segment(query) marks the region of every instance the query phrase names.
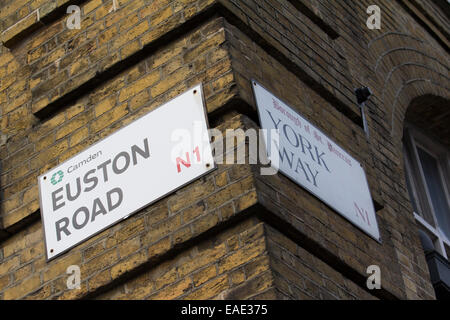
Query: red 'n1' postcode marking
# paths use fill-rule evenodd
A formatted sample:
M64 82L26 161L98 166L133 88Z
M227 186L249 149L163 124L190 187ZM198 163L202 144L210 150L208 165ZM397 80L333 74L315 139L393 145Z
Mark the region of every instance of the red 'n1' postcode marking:
M371 225L368 213L364 208L360 208L355 201L354 204L356 211L357 216L361 217L364 222L371 226Z
M191 167L191 163L190 156L188 152L186 152L186 160L180 157L177 157L176 160L177 169L178 173L181 173L182 169L181 165L182 165L187 168L189 168ZM198 145L194 150L193 152L197 159L197 163L201 161L200 153Z

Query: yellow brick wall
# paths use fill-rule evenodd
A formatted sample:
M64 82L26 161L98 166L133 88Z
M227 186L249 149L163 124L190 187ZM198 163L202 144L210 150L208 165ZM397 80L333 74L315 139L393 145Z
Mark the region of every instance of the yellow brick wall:
M299 246L293 241L285 236L280 231L268 226L266 229L268 250L273 273L275 286L280 299L309 300L313 299L318 300L354 300L359 299L370 300L377 299L370 294L322 261Z
M5 285L3 289L3 299L30 298L79 298L87 294L91 294L110 281L120 282L124 274L133 272L133 268L151 266L163 257L179 247L185 247L204 233L219 228L234 217L238 212L242 212L256 203L252 172L249 166L239 165L223 165L210 176L194 183L121 223L97 235L59 258L46 262L41 221L36 222L2 242L0 246L3 257L0 271ZM80 290L69 290L66 286L67 277L66 270L69 265L80 265L82 286ZM245 127L241 118L237 116L223 124L219 129ZM25 276L17 277L16 272L24 273L27 269L29 273ZM23 271L22 266L28 266Z
M111 291L102 294L97 298L104 299L219 299L226 295L240 292L242 298L247 298L264 293L273 287L273 281L270 270L268 254L266 244L264 224L255 219L244 221L233 227L216 235L207 241L201 242L160 265L145 272L125 284L118 287ZM260 282L258 287L253 290L245 292L245 286L256 281Z
M229 0L118 0L114 11L112 0L79 1L82 13L81 30L68 30L65 9L73 0L7 0L0 5L0 157L1 161L0 264L0 299L150 298L223 298L355 299L391 298L430 299L434 297L404 183L401 143L403 118L409 104L414 98L430 94L448 99L448 50L436 34L425 29L402 7L402 1L376 1L383 9L383 29L372 32L365 27L367 6L373 1L357 1L351 8L347 2L300 0L233 1ZM283 176L260 177L257 165L220 165L217 170L76 247L53 261L45 261L36 177L198 83L202 82L210 126L223 130L235 128L258 128L257 117L250 79L256 79L295 108L363 164L377 209L377 217L383 240L381 244L370 239L335 212ZM365 135L352 89L369 85L375 93L368 104L369 140ZM376 263L383 269L383 291L370 293L365 285L365 268ZM82 286L80 290L68 290L66 268L74 264L81 266Z

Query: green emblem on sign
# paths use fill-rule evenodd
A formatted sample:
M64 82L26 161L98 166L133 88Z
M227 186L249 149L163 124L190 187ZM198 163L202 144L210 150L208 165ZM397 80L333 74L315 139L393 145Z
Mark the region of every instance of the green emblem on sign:
M51 183L54 185L55 185L60 182L61 182L64 176L64 174L60 169L59 171L53 174L51 179Z

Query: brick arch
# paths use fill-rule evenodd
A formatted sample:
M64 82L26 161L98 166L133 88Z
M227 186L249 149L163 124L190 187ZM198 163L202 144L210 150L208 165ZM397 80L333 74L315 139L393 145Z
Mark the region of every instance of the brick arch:
M442 63L435 57L431 55L427 54L427 52L422 51L417 48L411 47L397 47L388 50L384 52L379 56L375 65L375 72L378 72L380 67L386 59L385 58L391 55L397 55L403 59L405 58L405 55L413 59L412 55L416 55L418 62L420 59L425 60L429 60L430 64L436 64L444 67L446 66Z
M413 35L397 31L389 31L371 40L369 44L369 49L377 42L382 40L387 37L394 36L400 38L407 38L411 40L414 40L418 42L423 43L423 40L414 36Z
M405 115L406 121L415 125L423 130L444 145L450 148L450 126L448 125L450 122L450 100L443 97L430 94L426 94L412 100L407 109Z
M389 32L373 39L368 45L368 54L372 62L373 80L370 84L374 92L373 100L376 110L370 120L382 126L384 131L377 137L376 143L385 148L380 159L387 158L388 161L381 160L375 165L383 172L387 172L390 177L390 185L381 187L386 190L386 195L395 194L397 198L393 202L389 195L385 197L386 216L395 221L389 228L401 234L401 244L394 242L394 247L400 261L408 257L409 262L400 266L402 273L407 274L415 273L414 268L407 267L420 259L425 263L419 237L416 230L405 179L402 142L405 119L413 109L417 114L425 115L429 101L437 101L433 97L440 97L438 102L449 102L449 95L448 54L435 43L431 43L421 38L425 37L401 32ZM403 281L407 294L412 282L410 278L404 276ZM413 287L420 287L420 281L416 281Z
M426 109L428 103L425 102L425 97L439 97L444 101L450 101L450 97L448 88L443 86L439 83L433 81L427 78L418 78L416 79L411 79L404 83L398 90L392 107L391 122L391 135L396 143L401 143L405 118L407 113L411 106L415 106L416 109L423 108L421 109ZM423 103L419 106L416 101L422 101Z
M403 125L407 109L416 98L423 96L439 96L448 100L450 84L448 58L445 52L439 51L430 43L411 34L399 32L387 32L371 40L368 45L369 51L373 59L373 69L377 79L377 87L373 88L382 105L386 115L384 122L395 144L400 143L403 135Z

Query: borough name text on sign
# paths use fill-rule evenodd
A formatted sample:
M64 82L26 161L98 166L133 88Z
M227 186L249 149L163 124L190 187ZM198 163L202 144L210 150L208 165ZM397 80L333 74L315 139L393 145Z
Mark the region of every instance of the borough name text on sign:
M214 162L208 136L202 141L197 141L198 145L187 145L184 151L174 137L174 132L193 135L195 130L207 133L208 128L203 99L202 86L198 85L140 118L42 175L38 178L41 210L45 235L47 259L51 259L170 193L215 169Z
M279 137L277 142L265 141L266 146L274 146L277 150L268 150L268 155L275 154L279 158L271 164L296 183L309 191L362 230L378 241L380 237L376 216L365 173L360 163L293 109L275 96L254 80L252 82L262 129L278 129Z

